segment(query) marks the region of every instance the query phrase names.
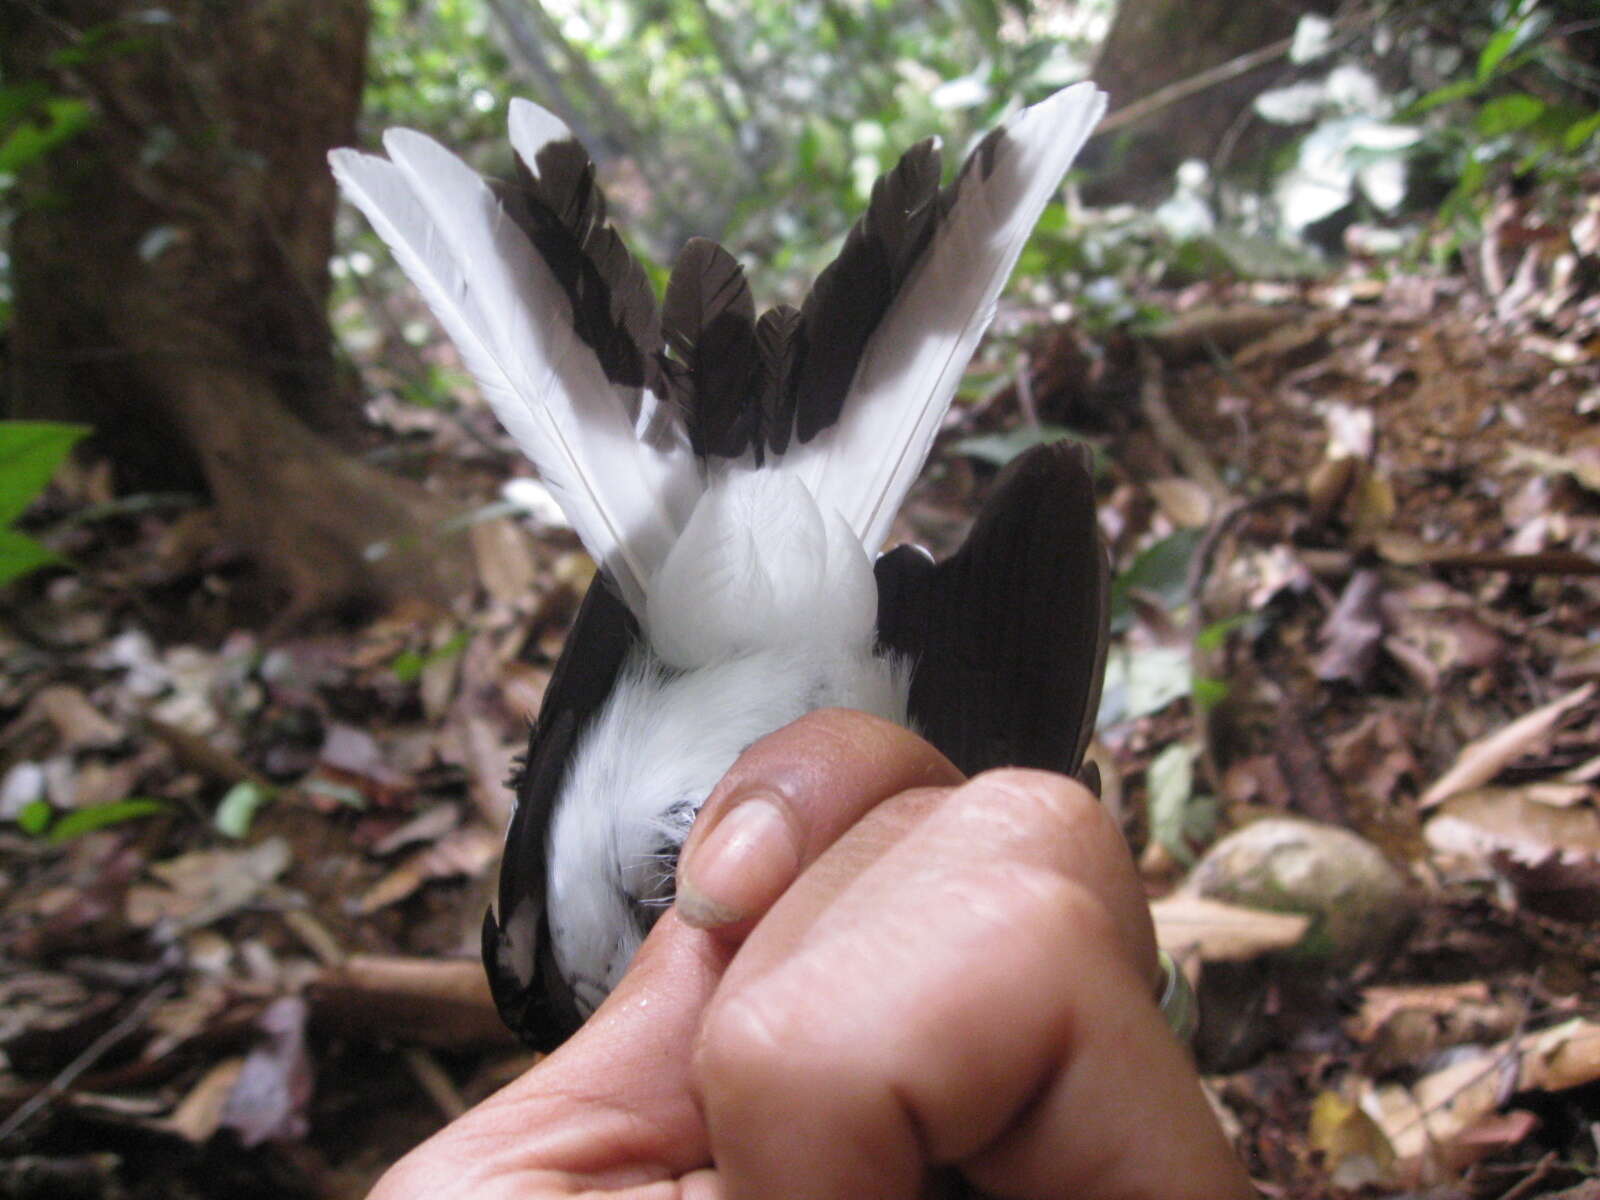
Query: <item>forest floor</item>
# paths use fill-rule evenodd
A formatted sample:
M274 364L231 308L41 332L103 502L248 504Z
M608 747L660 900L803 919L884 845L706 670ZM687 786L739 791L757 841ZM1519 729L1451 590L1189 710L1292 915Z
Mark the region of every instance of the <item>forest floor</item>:
M999 384L958 406L896 533L948 552L1004 457L1066 425L1103 450L1102 518L1120 578L1106 704L1094 756L1144 869L1166 943L1197 977L1204 1010L1196 1051L1218 1110L1265 1194L1289 1196L1600 1197L1600 722L1600 205L1560 236L1505 215L1465 276L1392 273L1358 261L1333 278L1293 284L1213 283L1143 297L1173 319L1140 337L1011 310L984 364ZM517 460L481 408L450 412L400 402L401 382L372 371L385 457L462 502L482 586L452 613L419 609L267 640L232 623L252 575L200 506L112 501L94 468L64 478L35 522L78 567L13 588L0 611L0 1196L358 1196L404 1150L529 1065L495 1019L475 956L510 798L503 785L592 568L568 530L497 503Z

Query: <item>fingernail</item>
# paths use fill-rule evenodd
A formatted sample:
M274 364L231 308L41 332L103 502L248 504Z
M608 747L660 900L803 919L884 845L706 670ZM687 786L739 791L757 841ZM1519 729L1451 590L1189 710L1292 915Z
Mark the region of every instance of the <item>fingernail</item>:
M738 802L680 865L676 904L679 917L693 927L711 929L739 922L764 911L798 875L800 850L789 822L774 800L757 794Z

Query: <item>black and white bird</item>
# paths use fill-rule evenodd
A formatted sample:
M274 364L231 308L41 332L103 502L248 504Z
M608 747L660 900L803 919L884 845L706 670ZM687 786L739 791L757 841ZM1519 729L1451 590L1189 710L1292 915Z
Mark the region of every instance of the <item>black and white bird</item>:
M758 316L739 264L716 243L695 238L681 251L659 310L644 273L609 223L591 159L560 120L528 101L509 107L517 178L489 183L426 135L398 128L384 136L387 158L335 150L332 169L434 310L499 418L535 466L600 568L553 674L521 773L501 871L498 911L485 914L483 953L500 1013L523 1038L546 1047L572 1031L617 983L654 918L671 900L676 853L709 791L746 746L814 708L854 707L915 728L968 773L1004 763L1076 771L1093 725L1104 656L1108 572L1084 450L1058 443L1028 453L1003 474L959 554L939 565L908 545L872 560L930 449L959 381L1030 233L1104 109L1103 94L1082 83L1019 112L979 142L953 181L942 187L939 142L920 142L875 184L868 209L799 308L779 304Z

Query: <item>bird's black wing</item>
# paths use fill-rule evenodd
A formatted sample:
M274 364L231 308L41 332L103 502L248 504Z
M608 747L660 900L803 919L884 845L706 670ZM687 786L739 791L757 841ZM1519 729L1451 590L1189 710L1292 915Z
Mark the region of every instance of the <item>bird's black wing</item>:
M902 546L878 559L879 646L912 659L910 715L921 734L969 775L996 766L1028 766L1076 775L1092 734L1099 703L1107 641L1109 561L1096 521L1091 456L1080 443L1058 442L1034 448L1004 470L959 552L939 565L913 546Z
M504 1022L534 1049L551 1050L582 1024L572 994L553 961L545 903L547 876L546 839L553 810L577 739L610 694L628 651L638 636L637 622L603 575L596 575L577 614L547 687L525 759L512 783L518 800L508 828L500 875L498 912L485 912L481 948L496 1005ZM512 937L535 948L532 978L524 980L512 966ZM533 926L512 931L512 920Z

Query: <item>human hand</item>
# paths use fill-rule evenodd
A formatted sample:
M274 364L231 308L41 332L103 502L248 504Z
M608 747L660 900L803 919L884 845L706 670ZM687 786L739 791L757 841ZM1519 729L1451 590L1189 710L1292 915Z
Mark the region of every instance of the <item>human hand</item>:
M597 1194L640 1200L954 1195L967 1185L989 1195L1025 1197L1242 1197L1249 1190L1200 1092L1193 1069L1153 1003L1159 975L1149 915L1121 833L1084 789L1062 777L1031 771L995 771L966 782L934 749L904 730L861 714L825 710L765 738L741 758L707 803L681 856L679 905L662 917L623 982L584 1028L553 1055L401 1160L372 1192L375 1200L447 1194L481 1200Z

